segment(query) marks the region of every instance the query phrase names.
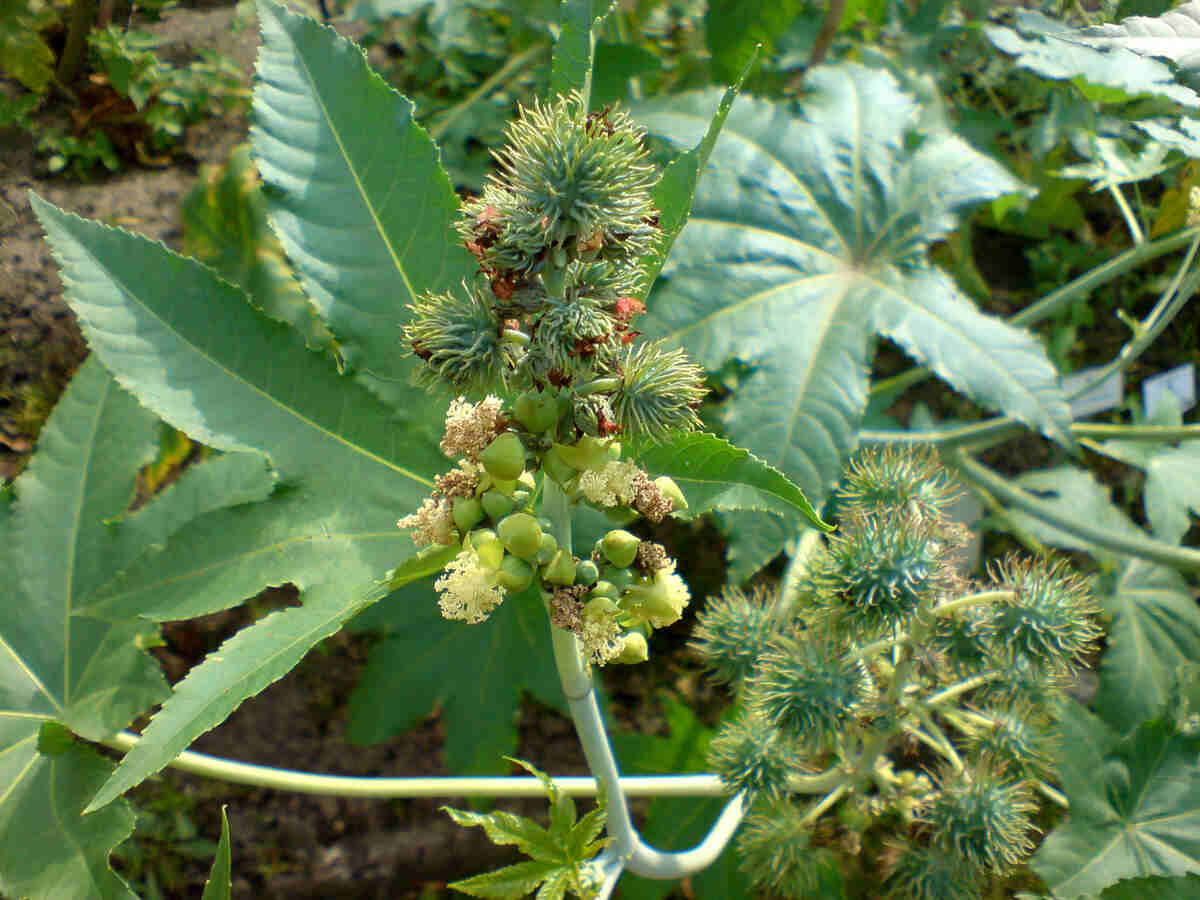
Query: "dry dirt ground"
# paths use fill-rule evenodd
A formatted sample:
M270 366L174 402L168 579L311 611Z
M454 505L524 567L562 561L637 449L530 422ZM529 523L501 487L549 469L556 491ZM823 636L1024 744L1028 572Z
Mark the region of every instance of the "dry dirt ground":
M235 898L395 898L444 896L440 884L514 859L483 840L479 829L458 829L436 808L443 802L465 805L462 798L383 802L312 797L230 786L169 773L134 793L142 808L180 810L198 828L198 838L217 839L220 804L227 803L233 841ZM208 121L189 130L184 147L163 170L133 168L91 183L44 177L32 139L17 131L0 132L0 477L12 479L32 451L38 427L87 349L64 301L59 274L28 203L30 191L78 215L125 227L179 248L181 239L180 206L202 166L224 162L232 148L247 139L247 121L239 117ZM447 774L442 757L440 725L432 709L428 722L402 737L368 749L345 742L345 703L369 648L369 637L339 635L316 650L295 672L240 708L227 723L200 739L194 750L248 762L325 773L398 776ZM214 48L251 69L257 39L253 25L235 28L235 10L229 6L207 10L174 9L158 27L171 43L164 56L186 57L192 48ZM171 816L143 817L149 824L127 869L156 870L166 898L199 898L209 859L164 861L179 830L157 827ZM528 702L522 714L520 754L559 774L584 774L569 722ZM174 679L251 618L247 606L194 622L168 624L160 657Z

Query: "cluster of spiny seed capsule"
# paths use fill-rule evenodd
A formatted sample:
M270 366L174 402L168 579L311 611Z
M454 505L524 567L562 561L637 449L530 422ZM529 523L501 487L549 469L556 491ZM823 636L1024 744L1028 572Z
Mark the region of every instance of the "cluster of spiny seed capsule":
M555 430L541 403L515 403L511 419L498 398L490 395L475 405L460 399L451 404L441 449L459 462L453 469L435 479L435 490L418 511L400 520L419 546L461 546L435 585L444 617L482 623L509 593L519 593L538 583L554 624L577 635L586 658L596 664L643 661L648 656L645 634L679 619L690 595L663 547L620 529L611 530L596 543L590 558L581 559L555 540L552 523L535 515L533 501L537 483L529 465L538 466L570 496L627 519L641 515L656 521L687 504L677 486L666 476L653 480L634 464L620 459L620 446L612 439L583 438L572 445L554 443L547 435Z
M459 229L467 249L479 260L478 274L456 291L424 295L414 304L405 335L413 353L424 362L418 377L457 392L513 391L566 392L565 410L546 413L578 435L658 438L698 425L695 409L705 393L701 371L680 351L657 343L637 344L636 318L647 310L639 298L645 287L644 260L662 238L650 192L656 178L638 129L624 112L609 110L587 114L580 96L574 95L524 109L508 130L506 146L496 154L500 170L488 180L482 198L466 203ZM562 441L573 444L574 435L562 434Z
M956 571L958 553L970 535L946 515L955 493L933 453L891 452L864 455L849 469L838 497L840 531L811 553L793 591L726 592L710 600L698 619L696 647L718 679L734 687L742 703L742 714L726 724L711 745L710 762L732 789L745 791L753 803L739 843L751 873L771 894L803 898L821 893L823 832L815 822L819 813L831 808L854 841L883 817L895 817L908 829L912 839L891 843L879 854L880 870L889 874L881 892L893 898L979 900L992 876L1009 873L1032 850L1034 792L1052 772L1052 723L1064 690L1099 638L1098 608L1085 583L1060 560L1008 561L994 569L991 587L971 587ZM793 777L825 769L839 786L825 807L793 791Z

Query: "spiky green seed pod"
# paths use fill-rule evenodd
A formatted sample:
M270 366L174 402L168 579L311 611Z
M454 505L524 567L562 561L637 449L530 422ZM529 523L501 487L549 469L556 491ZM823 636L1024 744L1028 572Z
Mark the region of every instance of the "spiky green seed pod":
M644 635L636 631L625 633L620 639L620 648L610 662L612 663L632 665L647 661L649 656L648 644Z
M519 437L511 432L505 432L494 439L480 454L478 458L488 474L498 481L514 482L524 472L525 450ZM515 488L515 483L505 492L510 494Z
M918 845L906 842L902 844L892 844L887 851L891 871L884 885L887 900L979 900L983 893L984 881L978 867L939 848Z
M575 583L576 571L576 562L567 550L560 548L550 562L544 567L543 574L544 580L552 584L565 587Z
M508 551L525 560L535 559L541 547L543 533L534 517L526 513L513 513L498 523L497 532L500 540Z
M452 515L456 526L461 534L466 534L483 520L485 513L481 503L477 498L455 497L452 506Z
M632 565L636 557L638 547L641 542L637 536L627 531L616 529L608 532L600 541L600 548L604 555L612 565L620 569L625 569Z
M757 802L740 829L737 848L743 861L740 868L750 877L755 886L764 894L789 898L817 898L845 896L845 891L837 858L829 849L811 845L812 825L806 819L806 807L784 798Z
M695 641L692 645L720 681L734 685L739 684L753 672L759 657L783 624L776 612L777 594L760 589L748 595L737 589L725 589L718 598L709 598L698 616L694 631Z
M518 396L513 405L513 415L518 422L532 433L539 434L553 427L558 422L558 402L557 393L549 390L544 391L531 389Z
M489 302L475 284L464 284L463 292L425 295L413 303L411 320L404 330L405 337L414 354L425 363L417 371L418 380L427 386L439 382L457 391L484 391L506 381L512 360L511 348L500 340L500 323Z
M535 572L529 563L513 555L506 555L497 573L497 584L512 592L519 593L529 587L533 580Z
M1022 862L1034 846L1030 834L1034 828L1030 817L1036 810L1025 784L985 771L973 775L972 779L958 778L944 785L919 816L920 821L928 825L936 845L974 866L1003 874Z
M1010 710L991 712L991 725L972 720L967 735L967 749L973 757L997 768L1022 773L1035 778L1046 778L1052 770L1054 741L1050 733L1038 725L1039 715L1032 705L1026 702L1018 704Z
M482 509L493 522L498 522L512 512L516 507L515 498L507 496L502 492L495 490L489 490L484 493L480 499Z
M504 147L495 154L502 171L488 179L483 198L467 207L472 217L461 227L464 236L488 268L528 270L548 251L556 267L572 259L603 259L622 262L639 261L651 247L657 232L651 221L654 211L649 195L656 176L648 162L640 131L623 111L588 114L580 94L574 93L547 103L520 108L518 119L509 126Z
M775 798L784 796L788 790L787 783L790 776L799 769L805 759L794 741L786 737L754 711L744 711L737 718L723 727L710 746L708 757L709 765L733 791L748 791L752 798L759 796Z
M872 448L861 451L848 465L838 496L844 504L857 506L864 512L894 510L930 523L942 519L948 508L961 493L961 489L940 464L935 451L930 448L907 447L899 448L889 446L881 450Z
M748 683L747 704L761 711L767 720L786 733L812 746L821 747L828 745L844 724L852 718L868 697L869 688L857 663L825 639L781 636L774 638L760 658L758 670Z
M994 606L990 627L995 639L1011 653L1022 655L1047 672L1067 671L1078 665L1080 658L1092 650L1101 632L1096 620L1099 608L1083 580L1070 573L1064 560L1052 561L1048 559L1025 561L1010 558L994 568L993 578L1003 588L1013 593L1013 599Z
M701 424L695 410L709 391L704 385L702 369L690 362L682 349L667 350L660 341L629 348L617 367L620 383L609 397L616 423L630 436L660 439L675 431L691 431Z
M856 636L867 639L907 625L923 598L934 599L954 582L953 548L933 529L913 520L874 513L849 517L839 532L828 539L827 550L813 566L812 582L819 587L817 599L834 613L838 624Z

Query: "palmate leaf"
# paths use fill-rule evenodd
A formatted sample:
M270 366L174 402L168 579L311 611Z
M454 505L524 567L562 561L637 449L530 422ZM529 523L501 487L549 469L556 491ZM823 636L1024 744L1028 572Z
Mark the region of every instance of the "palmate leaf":
M477 264L454 235L452 225L459 205L431 138L413 119L413 105L368 68L362 49L328 29L269 0L258 4L263 40L258 61L251 137L256 163L269 190L267 197L272 223L311 300L337 339L347 367L392 405L408 406L423 398L414 397L407 377L411 363L400 351L408 304L423 292L453 289L474 272Z
M1059 22L1029 10L1017 10L1017 30L996 25L984 27L985 34L998 49L1014 57L1015 64L1050 79L1072 81L1089 99L1112 102L1147 96L1162 98L1192 108L1200 107L1200 94L1178 83L1170 67L1163 63L1138 54L1125 47L1111 44L1103 49L1084 45L1078 32L1067 29Z
M1176 682L1179 666L1187 661L1200 659L1200 611L1183 578L1174 570L1139 560L1128 560L1110 589L1099 591L1098 598L1106 612L1114 617L1106 651L1101 663L1101 680L1096 702L1097 711L1108 723L1123 733L1129 731L1147 716L1161 709L1167 701Z
M370 626L382 632L385 638L374 648L349 704L349 738L358 743L376 743L399 733L426 718L437 704L447 728L445 752L448 765L453 771L476 772L494 771L501 754L516 746L517 730L514 706L517 690L526 690L545 703L561 708L562 692L553 662L548 623L535 592L507 598L484 625L467 625L442 619L428 581L391 596L371 612Z
M1116 24L1106 24L1070 31L1063 38L1095 48L1117 48L1141 55L1171 60L1181 69L1187 71L1200 70L1200 2L1191 0L1157 17L1131 16Z
M1071 809L1065 822L1049 834L1030 862L1035 870L1058 897L1064 900L1097 893L1123 879L1147 876L1178 876L1200 873L1200 739L1178 733L1172 722L1161 718L1146 722L1126 737L1118 739L1102 724L1076 709L1075 716L1084 715L1084 721L1066 725L1069 734L1081 740L1058 763ZM1101 752L1074 752L1077 745L1081 751L1093 748Z
M956 387L987 407L997 407L1068 445L1069 410L1053 367L1032 335L984 315L925 256L930 243L946 236L970 206L1022 188L1005 170L944 129L915 134L919 107L886 73L852 65L814 70L802 108L743 99L731 111L696 192L692 214L648 302L647 333L685 346L696 361L712 371L739 359L751 370L724 410L728 438L783 471L817 506L825 500L854 444L867 397L869 349L875 332L890 337ZM638 118L655 134L691 145L704 133L717 98L710 92L639 107Z
M274 626L291 631L294 643L282 655L260 653L267 638L238 638L178 686L184 700L168 702L132 756L138 771L124 765L118 780L127 787L157 770L245 697L283 675L310 646L355 612L363 598L353 593L414 553L411 541L394 527L397 516L416 506L442 462L433 442L437 422L428 420L417 403L404 414L389 409L364 388L338 375L329 359L306 350L302 337L255 311L241 292L206 268L144 239L70 216L36 199L35 205L62 266L70 301L94 350L143 401L179 429L212 446L224 449L253 449L269 456L287 487L277 502L218 512L201 518L163 553L141 561L94 598L92 613L118 619L141 615L163 619L186 617L235 605L268 585L289 582L320 594L313 607L283 612Z
M1170 543L1179 543L1191 525L1190 512L1200 515L1200 440L1186 441L1172 448L1160 442L1125 440L1109 440L1098 445L1097 450L1145 471L1144 502L1147 517L1156 536ZM1159 423L1169 425L1182 424L1177 408L1172 420Z
M8 594L0 605L0 835L0 890L10 896L41 898L132 897L122 882L108 870L108 853L132 831L133 815L124 803L81 818L83 807L112 771L112 764L72 739L62 726L95 741L118 731L168 692L160 670L144 648L155 641L157 629L144 622L103 620L84 612L90 598L139 555L155 552L165 539L194 517L222 507L265 498L275 482L260 454L231 454L192 466L177 482L135 513L128 513L139 467L154 457L157 420L121 389L94 356L82 365L44 427L35 456L14 485L15 501L2 513L0 542Z

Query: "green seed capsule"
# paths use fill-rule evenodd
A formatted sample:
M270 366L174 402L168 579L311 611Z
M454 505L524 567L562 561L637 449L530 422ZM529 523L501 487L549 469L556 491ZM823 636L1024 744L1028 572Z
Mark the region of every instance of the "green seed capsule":
M601 549L606 558L615 566L622 569L629 567L634 562L640 541L638 537L625 530L615 529L607 533L601 540Z
M654 480L653 483L663 495L672 501L674 510L679 511L688 509L688 504L682 491L674 481L674 480L667 476L660 476Z
M638 632L627 632L620 638L620 649L610 662L621 664L637 664L648 660L648 644L644 635Z
M452 515L456 526L462 534L466 534L484 518L484 510L480 501L474 498L456 497L452 505Z
M634 574L627 569L620 569L610 565L606 565L601 568L600 573L601 580L607 581L613 584L618 592L618 595L622 593L634 583Z
M580 471L602 469L610 460L608 449L612 440L585 436L573 445L555 444L553 448L564 461L573 468Z
M482 566L488 569L496 569L501 565L504 555L504 546L496 533L489 529L478 529L469 534L467 539L479 558Z
M525 461L525 449L517 435L511 432L505 432L494 439L479 455L479 461L493 478L505 481L514 481L523 473Z
M543 578L549 583L561 586L571 586L575 580L576 564L570 553L564 549L560 548L551 561L545 568L543 572Z
M604 598L614 603L620 596L620 591L612 582L605 580L600 580L594 584L588 596L595 598Z
M554 392L531 389L520 395L514 402L513 411L515 419L531 432L537 434L547 431L558 422L558 398Z
M507 590L517 593L525 590L532 583L534 576L534 570L527 562L513 555L506 555L497 573L497 583Z
M511 553L525 560L531 560L536 557L540 548L543 533L534 517L526 513L513 513L498 523L497 532L502 543Z
M536 558L537 565L545 566L550 563L558 551L558 543L554 536L546 531L543 532Z
M575 572L575 583L585 585L592 585L596 584L599 578L599 568L592 560L582 560L576 565Z
M496 490L488 490L481 498L482 509L492 521L497 522L509 515L516 507L515 500Z

